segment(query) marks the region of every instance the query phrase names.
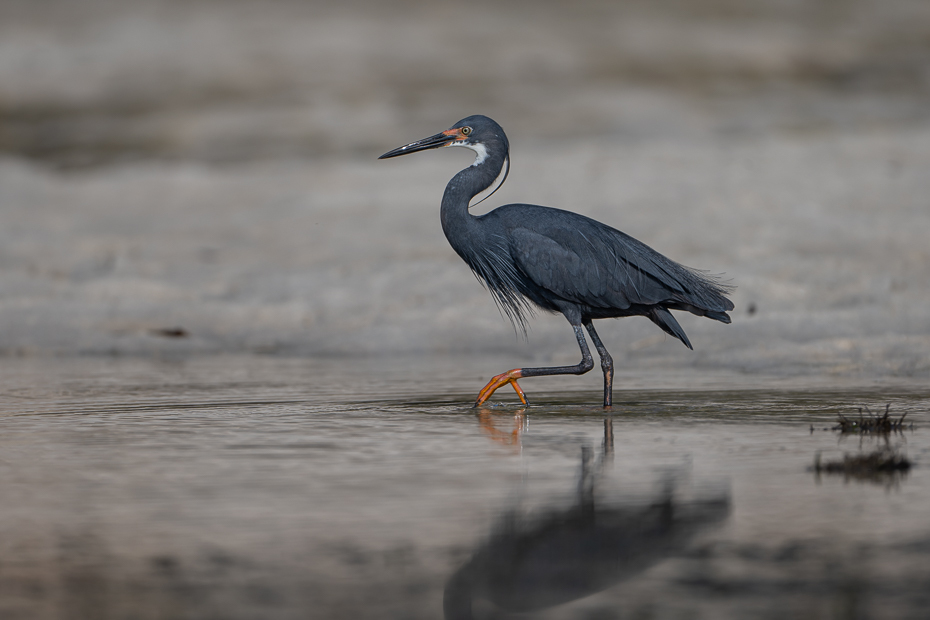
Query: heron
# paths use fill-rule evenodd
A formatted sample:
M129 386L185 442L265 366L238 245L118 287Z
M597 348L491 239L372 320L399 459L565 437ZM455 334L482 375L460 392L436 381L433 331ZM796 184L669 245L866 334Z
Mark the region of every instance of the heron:
M670 310L684 311L728 324L733 304L727 297L732 287L715 277L673 261L634 238L610 226L574 212L530 204L507 204L476 217L469 212L474 197L495 186L483 201L500 188L510 171L509 140L499 124L487 116L475 115L460 120L447 130L389 151L378 158L385 159L442 147L464 147L475 152L474 162L449 180L442 198L440 212L441 225L448 242L490 292L499 307L516 328L526 331L526 317L536 309L563 315L572 327L583 359L576 365L516 368L494 376L479 393L474 406L481 406L497 389L510 384L525 407L529 403L517 379L553 375L582 375L595 367L585 336L586 331L599 355L604 381L604 408L611 408L614 362L592 324L595 319L643 316L690 349L694 348Z

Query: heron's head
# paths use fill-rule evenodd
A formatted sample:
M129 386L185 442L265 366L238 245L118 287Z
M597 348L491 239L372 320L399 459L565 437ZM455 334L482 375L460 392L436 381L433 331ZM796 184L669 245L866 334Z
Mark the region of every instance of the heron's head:
M476 159L474 165L480 165L492 154L501 154L506 158L509 150L509 142L501 127L494 120L482 115L474 115L461 120L448 129L432 136L416 141L383 154L379 159L390 158L425 150L446 147L466 147L476 152Z

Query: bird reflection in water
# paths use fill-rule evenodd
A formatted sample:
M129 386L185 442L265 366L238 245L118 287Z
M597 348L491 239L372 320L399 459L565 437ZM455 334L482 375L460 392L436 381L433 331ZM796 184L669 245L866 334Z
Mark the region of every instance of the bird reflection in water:
M686 501L675 498L675 483L670 479L651 501L612 502L599 505L595 500L598 480L613 457L613 421L608 417L604 422L604 439L601 453L595 458L590 447L582 446L581 471L576 502L569 509L553 509L531 518L523 517L512 511L501 520L487 542L480 546L469 561L452 575L445 586L444 613L447 620L473 619L473 601L482 600L504 612L521 613L538 611L580 599L604 590L635 576L663 560L685 549L697 534L724 520L729 512L729 499L726 493L709 498ZM509 435L494 428L490 412L483 412L482 429L493 428L492 438L517 442L524 420L516 417L517 428Z

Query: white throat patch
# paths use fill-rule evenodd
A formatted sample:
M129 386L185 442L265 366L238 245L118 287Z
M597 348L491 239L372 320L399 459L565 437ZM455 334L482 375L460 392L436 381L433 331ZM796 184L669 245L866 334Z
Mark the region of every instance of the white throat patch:
M476 152L476 157L472 166L477 166L483 163L487 158L488 154L485 145L479 143L477 144L472 144L461 142L453 142L448 146L457 147L464 147Z

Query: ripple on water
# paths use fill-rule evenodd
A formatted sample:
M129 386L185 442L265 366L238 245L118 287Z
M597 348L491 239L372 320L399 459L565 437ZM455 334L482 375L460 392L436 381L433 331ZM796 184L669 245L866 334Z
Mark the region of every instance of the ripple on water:
M0 616L15 618L59 617L63 608L80 609L86 617L439 617L445 596L447 617L485 616L531 609L544 618L637 616L739 618L756 615L920 617L930 602L924 586L930 578L930 485L925 471L929 446L921 430L930 420L930 391L915 386L782 388L722 389L723 380L702 389L632 389L619 392L608 434L597 391L558 392L565 383L536 383L526 410L505 393L496 406L475 410L469 406L484 369L471 364L455 376L456 361L420 367L325 361L239 358L166 362L137 360L3 361L7 383L0 397L0 559ZM817 453L825 460L886 446L907 454L915 466L904 476L860 480L809 472ZM881 410L887 404L915 428L884 436L842 436L830 430L839 414L855 414L862 405Z

